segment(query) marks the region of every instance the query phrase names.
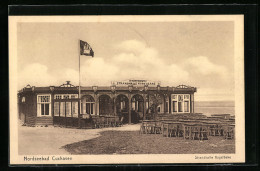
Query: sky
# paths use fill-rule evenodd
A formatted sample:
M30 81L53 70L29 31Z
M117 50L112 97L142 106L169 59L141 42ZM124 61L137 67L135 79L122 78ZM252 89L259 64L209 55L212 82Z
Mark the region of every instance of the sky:
M89 56L80 56L80 64L81 86L109 86L112 81L119 81L131 79L143 79L153 81L160 81L162 86L177 86L181 84L197 87L198 91L195 95L195 100L202 101L227 101L234 100L234 23L231 21L181 21L176 22L119 22L63 23L19 23L17 28L18 82L18 89L24 88L28 83L32 86L58 86L69 80L72 84L77 86L79 81L79 39L88 42L96 54L93 58Z

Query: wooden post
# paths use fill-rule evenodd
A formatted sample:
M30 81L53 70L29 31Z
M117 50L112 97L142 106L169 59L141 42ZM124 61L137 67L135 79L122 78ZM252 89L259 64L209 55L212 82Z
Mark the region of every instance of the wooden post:
M171 95L170 93L169 100L169 113L171 113L172 109L171 110L172 104L171 99Z
M129 113L129 118L128 119L130 125L131 123L131 107L132 103L131 98L131 94L127 95L129 96L129 108L128 115Z
M143 99L144 99L143 104L144 105L143 110L144 110L143 113L143 120L147 119L146 118L146 109L147 111L146 106L146 94L144 94Z
M114 94L113 101L113 111L114 109L113 113L115 117L116 115L116 94Z

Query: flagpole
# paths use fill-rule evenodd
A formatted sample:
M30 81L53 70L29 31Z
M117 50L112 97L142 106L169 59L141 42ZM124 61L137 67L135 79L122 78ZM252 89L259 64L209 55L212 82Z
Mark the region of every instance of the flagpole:
M80 74L80 54L81 56L80 51L80 38L78 41L78 50L79 54L78 52L79 58L79 112L78 116L79 120L78 119L79 124L78 122L79 127L81 127L80 120L81 120L80 116L81 118L81 89Z

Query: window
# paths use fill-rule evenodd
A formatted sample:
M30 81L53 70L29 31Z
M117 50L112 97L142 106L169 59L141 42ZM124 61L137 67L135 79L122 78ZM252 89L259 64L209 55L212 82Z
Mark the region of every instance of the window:
M94 114L95 109L94 108L95 101L93 97L89 95L87 95L83 97L83 106L82 110L84 114ZM108 104L109 102L109 100L107 99L101 99L105 101L103 102L106 103L106 100Z
M24 104L25 100L25 97L22 97L22 101Z
M178 102L178 112L183 112L183 105L182 107L183 103L182 102Z
M37 98L37 115L38 117L45 116L51 116L51 100L50 95L38 95Z
M70 98L69 95L63 95L64 100L65 99L69 99Z
M54 102L54 116L59 116L59 102Z
M78 94L55 94L54 97L54 99L73 99L78 98Z
M183 95L178 95L178 101L182 102L183 100Z
M73 94L72 96L71 94L71 99L79 98L78 97L78 95L77 94Z
M66 117L71 117L71 102L66 102Z
M161 108L162 107L158 106L157 111L159 114L161 112Z
M56 95L55 94L54 99L62 99L62 95Z
M95 114L93 113L94 103L87 102L86 105L86 113L89 114Z
M172 112L178 112L182 113L187 112L185 113L190 112L190 95L188 94L176 94L178 95L174 94L176 95L172 95L172 100L173 108Z
M175 112L177 112L177 101L173 101L173 107L172 111Z
M61 117L65 117L65 102L60 102L60 115Z
M149 103L150 102L146 101L146 109L150 108L149 107Z
M189 101L190 96L189 98L189 95L184 95L184 99L186 100L187 98Z
M184 112L189 112L189 101L185 101L184 104Z
M78 102L72 102L72 113L73 117L78 117Z
M73 101L69 100L65 101L64 100L62 101L55 101L54 104L54 116L67 117L78 117L78 102ZM61 97L59 96L63 97L62 95L58 95L55 97Z
M172 99L177 99L177 95L172 95Z
M126 105L125 101L123 101L119 104L121 104L121 108L120 106L121 110L125 110L126 109Z
M50 95L38 95L38 103L50 103Z
M136 110L135 107L135 102L132 102L132 110Z

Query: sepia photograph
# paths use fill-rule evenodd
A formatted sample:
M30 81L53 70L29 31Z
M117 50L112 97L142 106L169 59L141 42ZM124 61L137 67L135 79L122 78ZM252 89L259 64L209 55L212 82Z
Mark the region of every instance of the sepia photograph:
M245 162L245 131L244 86L243 15L205 15L125 16L9 16L9 60L10 128L10 164L112 164L141 163L230 163Z

